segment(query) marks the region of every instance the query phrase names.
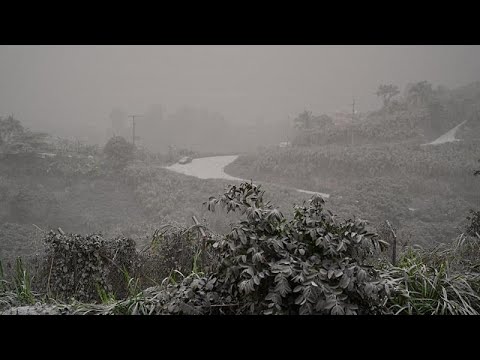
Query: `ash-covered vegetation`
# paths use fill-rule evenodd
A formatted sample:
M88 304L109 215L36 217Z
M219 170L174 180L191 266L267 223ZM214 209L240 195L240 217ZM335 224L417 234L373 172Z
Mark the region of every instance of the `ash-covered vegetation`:
M289 147L270 147L241 156L226 168L228 173L242 178L271 181L309 190L330 193L329 205L339 214L346 216L357 216L379 225L387 219L394 223L402 237L414 244L430 245L442 242L450 242L465 226L466 215L470 209L478 209L480 202L478 189L479 179L473 175L478 166L480 129L480 83L476 82L458 89L451 90L441 87L434 89L430 83L423 81L406 87L402 96L396 86L379 86L377 93L383 100L383 106L378 110L363 114L354 114L346 121L325 115L317 116L309 112L302 113L295 120L297 132ZM443 142L434 142L437 138L458 126L457 132Z
M45 235L45 255L25 263L19 259L5 271L2 265L0 303L4 314L27 313L72 314L329 314L333 315L374 314L478 314L480 309L478 261L479 236L460 235L451 245L436 247L427 251L409 247L401 251L399 259L390 259L389 244L369 229L363 220L340 220L325 207L325 201L317 194L304 204L295 206L288 216L266 202L261 188L251 183L243 183L238 186L229 186L223 195L210 197L205 206L211 211L239 212L241 217L225 235L218 235L199 224L186 229L165 227L156 231L147 247L137 250L133 241L125 238L107 240L97 235L83 236L52 231Z
M379 314L478 314L480 310L480 163L480 82L450 90L422 81L401 89L394 84L382 84L374 91L383 105L375 111L364 112L317 114L304 110L289 121L280 120L275 128L261 119L250 125L231 125L221 114L198 107L180 107L168 114L162 106L152 106L139 117L139 127L128 127L132 119L119 107L108 115L107 141L93 145L32 131L13 116L0 117L0 313L5 314L326 314L330 315ZM184 175L167 168L173 164L194 168L200 158L225 155L240 155L224 169L227 175L249 180L207 179ZM297 188L315 193L308 196Z

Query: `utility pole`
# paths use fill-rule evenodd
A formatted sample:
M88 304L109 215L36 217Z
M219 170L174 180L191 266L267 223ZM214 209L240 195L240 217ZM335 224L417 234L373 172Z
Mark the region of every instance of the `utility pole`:
M290 114L288 114L287 125L285 128L285 140L288 141L290 140L289 133L290 135L290 131L289 131L292 125L292 123L291 119Z
M135 119L137 117L142 117L145 115L134 114L136 115L129 115L128 117L132 118L132 143L135 148L135 124L136 126Z
M353 101L351 105L352 105L352 126L355 121L355 100L353 96ZM351 135L351 144L353 147L354 143L354 133L352 128Z

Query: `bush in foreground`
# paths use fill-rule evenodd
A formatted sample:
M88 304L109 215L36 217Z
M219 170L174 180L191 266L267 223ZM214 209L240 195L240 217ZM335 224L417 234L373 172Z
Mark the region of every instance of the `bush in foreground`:
M323 199L314 196L307 204L295 207L294 217L288 220L277 210L268 204L263 203L263 192L253 184L244 183L239 186L231 186L221 198L211 197L207 205L211 211L217 206L225 207L227 211L239 211L247 218L232 227L232 231L225 236L213 241L212 247L217 251L219 258L218 263L209 274L193 273L178 283L166 282L161 286L145 290L132 299L104 306L88 305L78 306L75 313L111 313L228 314L372 314L383 313L389 291L387 283L383 281L373 266L376 254L380 251L383 243L376 235L365 230L365 224L360 221L337 222L332 214L323 209Z

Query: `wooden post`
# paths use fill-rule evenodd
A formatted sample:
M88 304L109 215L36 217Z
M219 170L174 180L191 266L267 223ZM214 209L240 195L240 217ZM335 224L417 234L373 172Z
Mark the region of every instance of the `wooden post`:
M386 220L386 222L391 231L393 236L392 253L392 265L396 266L396 241L397 239L396 234L392 226L389 221L390 220Z
M206 267L205 266L205 260L206 242L207 238L204 229L201 227L199 227L199 230L201 234L202 238L202 268ZM195 224L196 225L200 225L200 224L194 214L192 217L192 218Z

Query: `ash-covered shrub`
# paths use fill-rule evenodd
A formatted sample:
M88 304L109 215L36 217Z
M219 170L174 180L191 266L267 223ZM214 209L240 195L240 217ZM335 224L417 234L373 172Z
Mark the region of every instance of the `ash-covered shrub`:
M215 285L217 280L214 275L204 276L200 276L196 274L191 274L178 283L172 283L165 285L152 287L148 288L132 297L119 301L112 302L108 304L96 304L74 303L67 307L67 313L81 315L168 315L211 315L232 314L231 308L235 308L238 304L224 302L233 299L224 292L217 292Z
M117 298L127 295L126 273L129 277L135 275L139 265L138 257L133 239L121 238L113 240L108 240L99 235L82 236L77 234L58 234L52 231L45 237L46 249L46 257L44 262L43 285L47 293L55 298L66 300L72 298L84 301L98 301L103 293L112 294Z
M205 245L209 242L213 241L215 235L206 228L200 225L196 225L188 228L177 225L169 224L154 231L152 235L150 244L141 251L142 264L140 270L143 283L151 285L159 284L163 280L169 276L173 279L178 279L191 273L208 272L214 268L218 261L215 251ZM203 228L205 232L205 238L200 234L199 227Z
M373 261L385 243L375 234L367 232L364 222L357 220L337 221L333 215L323 207L325 201L317 194L306 204L295 206L293 219L288 219L270 205L263 202L264 193L259 186L243 182L240 186L231 186L221 198L210 198L208 206L211 211L219 205L229 211L241 211L247 218L234 226L231 232L212 246L219 249L221 260L218 276L217 287L228 291L234 302L240 303L234 313L271 314L362 314L381 313L389 291L388 285L382 281L377 270L373 269Z
M133 161L134 157L134 146L130 143L126 141L126 139L120 136L115 136L110 138L103 150L108 166L115 170L120 170L125 168L129 162Z

